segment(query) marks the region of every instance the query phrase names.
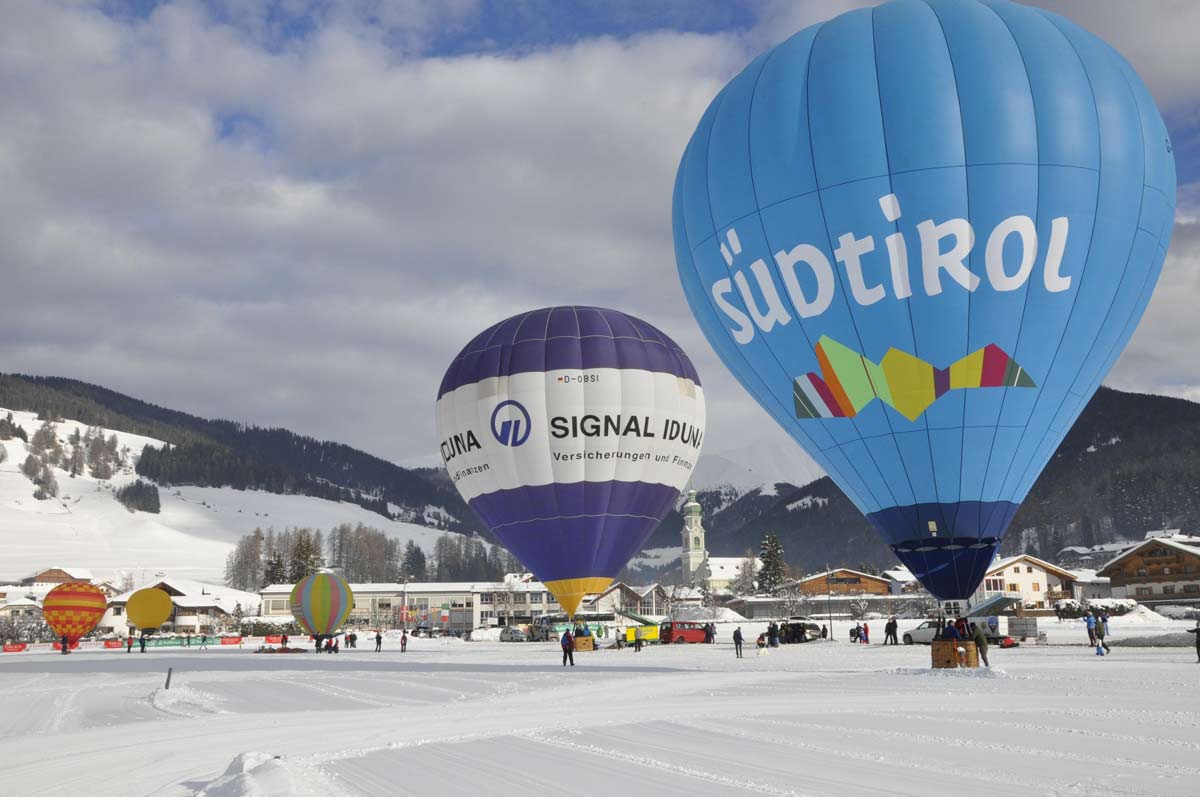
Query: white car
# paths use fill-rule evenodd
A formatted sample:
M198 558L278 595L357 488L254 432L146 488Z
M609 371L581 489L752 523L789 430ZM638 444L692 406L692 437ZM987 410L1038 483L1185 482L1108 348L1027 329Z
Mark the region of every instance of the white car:
M936 620L926 620L916 627L904 633L902 639L904 644L908 645L916 643L921 644L930 644L938 634L941 626L940 622Z

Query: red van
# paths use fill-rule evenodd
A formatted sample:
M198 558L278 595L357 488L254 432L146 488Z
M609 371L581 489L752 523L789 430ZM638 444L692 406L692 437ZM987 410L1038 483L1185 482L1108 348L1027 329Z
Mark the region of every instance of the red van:
M659 641L663 644L704 643L706 638L705 629L705 624L696 622L675 622L667 621L660 625Z

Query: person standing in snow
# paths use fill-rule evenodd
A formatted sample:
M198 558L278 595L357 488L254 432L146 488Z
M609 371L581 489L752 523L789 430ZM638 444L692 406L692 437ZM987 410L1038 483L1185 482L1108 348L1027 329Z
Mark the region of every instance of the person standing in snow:
M69 641L67 635L63 634L60 641L62 655L65 655L69 653Z
M1104 635L1106 636L1110 635L1109 622L1109 615L1106 610L1102 612L1099 622L1103 625L1104 631Z
M126 649L127 653L131 653L133 644L133 639L132 635L127 635L126 640Z
M1188 629L1188 633L1191 633L1195 635L1195 643L1197 658L1197 663L1200 664L1200 619L1197 619L1195 628L1191 629Z
M322 647L322 640L320 634L314 634L313 636L315 644L315 651L317 654L321 653Z
M884 645L892 644L899 645L897 637L898 625L895 617L891 617L885 626L885 640Z
M733 634L733 638L735 649L736 658L743 658L742 648L743 642L743 635L740 627L737 627ZM1200 657L1200 634L1198 634L1198 657Z
M861 637L860 637L862 644L869 644L869 624L864 621Z
M823 624L821 628L821 639L828 639L828 631L827 626Z
M642 650L643 642L643 632L641 626L636 626L634 634L634 648L635 652L639 652Z
M208 645L208 639L206 634L202 634L200 639L200 643L199 648L201 650L207 649Z
M140 653L144 653L146 649L147 640L147 636L144 630L139 638Z
M990 664L988 660L987 653L989 643L982 623L971 623L972 637L978 652L980 658L986 666L990 668Z
M1085 624L1087 629L1089 641L1089 646L1096 647L1096 641L1095 629L1096 625L1096 617L1089 611L1085 616Z
M1100 650L1102 647L1106 655L1110 650L1105 640L1106 632L1106 628L1102 619L1098 618L1095 624L1094 635L1096 642L1097 654L1101 656Z
M377 630L375 637L375 652L381 652L382 642L383 636L382 638L381 630Z
M574 667L573 656L573 647L574 639L569 629L564 631L560 641L563 653L563 667L567 666L569 660L571 666Z
M403 630L401 640L401 652L405 654L406 650L408 641L406 630Z
M289 640L289 635L285 633L281 635L281 648L287 648Z

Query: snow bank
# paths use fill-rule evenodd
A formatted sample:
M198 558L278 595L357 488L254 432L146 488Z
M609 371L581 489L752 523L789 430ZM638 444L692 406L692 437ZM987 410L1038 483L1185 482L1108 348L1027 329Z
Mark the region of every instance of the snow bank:
M476 629L471 632L471 641L480 642L495 642L500 641L501 628L492 628Z
M197 792L198 797L258 797L262 795L309 794L311 782L296 776L280 757L260 752L246 752L237 756L222 775Z
M1115 637L1110 634L1106 639L1110 646L1119 647L1190 647L1196 644L1196 636L1183 631L1179 632L1150 635L1140 635L1128 637Z
M160 688L153 690L148 700L154 708L164 713L178 717L194 717L222 713L219 700L213 695L193 689L185 685L177 685L171 689Z

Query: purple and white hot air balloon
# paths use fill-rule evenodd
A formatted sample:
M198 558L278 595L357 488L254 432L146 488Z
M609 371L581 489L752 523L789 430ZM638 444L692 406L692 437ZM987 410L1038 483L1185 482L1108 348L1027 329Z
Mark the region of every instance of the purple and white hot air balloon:
M562 306L522 313L488 328L470 341L449 366L438 392L436 418L442 459L459 492L500 541L545 583L569 615L575 612L584 594L605 590L668 513L691 476L699 456L705 424L704 396L693 364L677 344L653 326L619 311L590 307Z

